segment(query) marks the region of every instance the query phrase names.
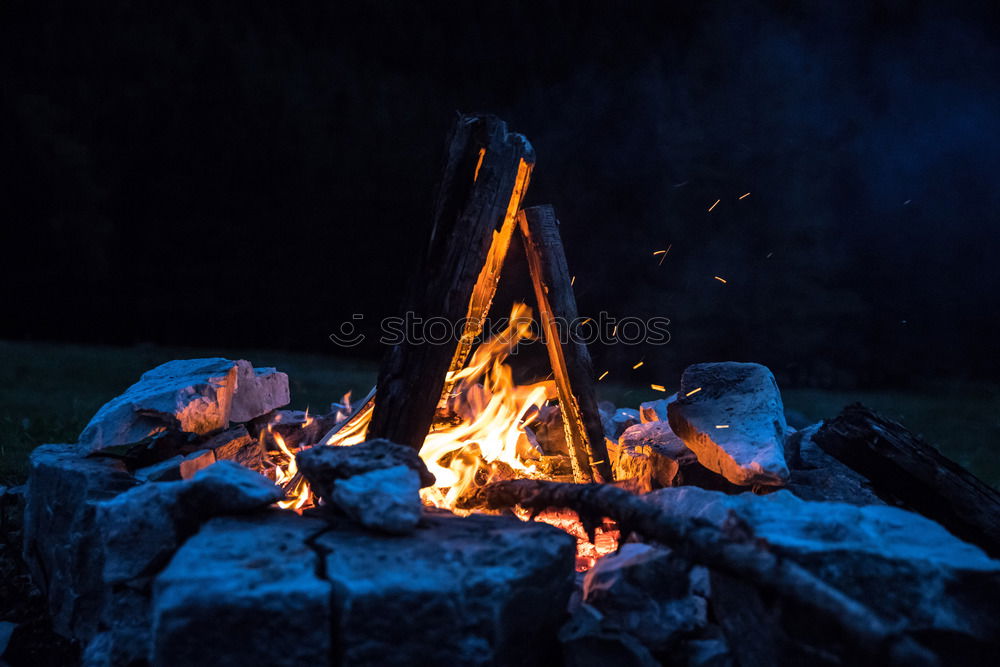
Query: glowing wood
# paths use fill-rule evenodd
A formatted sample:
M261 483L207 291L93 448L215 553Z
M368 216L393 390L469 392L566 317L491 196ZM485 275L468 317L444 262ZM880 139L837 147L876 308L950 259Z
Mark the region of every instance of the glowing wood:
M594 372L586 346L582 343L571 340L568 331L561 331L577 320L578 314L570 276L554 210L551 206L540 206L523 210L519 217L519 227L523 237L549 358L553 371L575 478L578 482L609 482L613 480L592 380Z

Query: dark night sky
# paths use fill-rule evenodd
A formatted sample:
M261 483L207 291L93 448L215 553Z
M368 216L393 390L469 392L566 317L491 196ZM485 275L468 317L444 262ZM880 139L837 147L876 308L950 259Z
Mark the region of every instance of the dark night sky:
M553 203L559 214L582 313L671 317L673 341L663 349L595 349L602 367L646 355L650 364L671 373L691 362L729 358L767 362L788 383L830 385L903 384L934 376L993 378L1000 367L993 337L1000 323L997 214L1000 197L1000 48L997 8L948 2L878 0L864 3L698 2L667 10L640 3L531 2L310 4L261 2L53 3L10 0L0 7L0 152L4 159L4 282L8 305L0 338L128 344L146 342L214 347L254 346L337 353L326 335L355 311L371 322L394 312L425 238L445 134L456 110L495 112L532 140L539 159L527 203ZM503 298L527 296L528 283L512 277ZM661 267L651 253L670 244L672 252Z

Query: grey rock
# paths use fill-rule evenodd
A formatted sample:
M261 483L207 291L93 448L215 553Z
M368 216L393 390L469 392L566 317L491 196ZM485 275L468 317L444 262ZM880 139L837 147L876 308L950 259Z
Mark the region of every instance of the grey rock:
M213 464L217 461L216 455L213 450L201 450L192 453L186 456L180 461L179 465L180 479L187 480L193 478L199 471L204 469Z
M767 368L758 364L725 362L692 365L684 371L678 400L668 406L669 423L672 429L697 456L702 465L722 475L732 483L745 486L756 485L782 486L788 482L790 475L783 448L787 430L780 393L773 376Z
M254 369L247 361L233 361L221 358L170 361L147 372L121 395L106 403L89 422L80 436L81 447L90 452L113 446L132 444L170 428L202 435L227 427L230 421L245 421L288 403L287 376L272 368Z
M991 560L980 549L955 538L941 526L914 513L883 505L857 506L844 503L803 501L784 489L762 497L751 494L727 495L691 487L663 489L642 497L650 502L661 505L677 516L700 517L722 526L730 510L746 521L755 534L779 554L792 560L888 619L902 621L909 632L959 637L968 642L996 642L1000 635L1000 617L984 610L1000 596L1000 561Z
M639 411L631 408L618 408L611 414L602 413L602 423L606 436L609 440L616 441L625 430L631 426L641 422Z
M356 521L367 527L395 534L407 534L415 529L421 517L423 505L420 496L420 476L416 471L404 464L393 467L366 472L336 482L329 500Z
M581 605L572 615L570 619L560 630L559 639L564 648L564 664L570 667L602 667L609 665L628 667L656 667L661 664L645 646L636 638L626 633L605 629L602 625L605 616L589 605Z
M116 586L112 594L108 597L101 614L100 626L102 630L85 646L82 657L82 667L120 667L126 665L146 664L150 648L150 593L147 581L143 581L141 587Z
M102 563L96 505L132 488L137 484L121 462L110 458L84 458L76 445L43 445L32 451L24 520L24 557L34 581L45 593L55 629L61 635L87 639L95 634L105 592L102 576Z
M103 560L103 582L116 584L151 575L163 567L183 540L195 532L201 523L215 516L248 512L264 508L283 498L282 491L261 475L228 461L221 461L198 472L192 480L145 484L97 504L97 523Z
M675 557L669 549L636 543L627 543L617 552L600 559L584 578L582 601L602 614L600 625L602 632L623 633L633 636L654 653L665 650L676 640L707 626L706 575L703 568L692 568L689 562Z
M205 441L202 446L212 451L216 460L220 461L227 460L259 472L264 469L265 453L263 445L259 439L251 436L244 425L238 425L215 435Z
M609 458L616 480L636 480L637 485L636 490L645 492L655 488L675 485L678 480L678 473L682 466L696 461L696 457L677 436L673 434L666 422L655 421L630 426L622 434L617 442L607 441L606 445Z
M822 450L810 438L821 426L822 422L808 427L789 436L786 442L786 451L794 452L790 480L787 489L797 496L805 500L816 500L845 502L856 505L879 505L884 503L874 492L868 480Z
M272 367L254 369L250 363L240 359L237 363L237 383L231 406L229 421L236 422L246 422L288 404L290 400L288 376Z
M359 474L404 465L416 470L420 477L421 488L434 484L434 478L416 452L411 448L382 439L376 439L349 446L318 446L301 451L296 456L297 466L309 482L314 492L322 498L327 499L331 498L334 484L339 480L346 479Z
M0 656L2 656L6 650L11 637L18 624L6 621L0 621Z
M658 421L634 425L628 428L619 438L619 442L626 446L634 448L648 448L656 451L659 455L680 463L687 463L697 459L696 455L687 446L671 429L668 423L664 421Z
M554 637L561 621L572 586L576 540L552 526L508 517L484 515L460 517L434 510L426 512L422 527L407 537L385 536L348 526L324 533L316 539L316 546L326 553L326 575L334 585L335 641L344 664L451 664L474 665L499 664L550 664L557 659Z
M667 398L646 402L640 404L639 412L642 423L647 423L659 421L664 422L668 421L667 406L677 400L677 395L673 394Z
M151 661L155 667L208 664L224 667L241 667L245 665L335 665L331 585L319 576L319 557L309 542L326 527L326 523L284 511L274 510L254 517L216 518L203 525L198 533L186 541L153 583Z
M685 667L730 667L735 665L729 646L724 637L687 640L678 643L671 653L677 665Z

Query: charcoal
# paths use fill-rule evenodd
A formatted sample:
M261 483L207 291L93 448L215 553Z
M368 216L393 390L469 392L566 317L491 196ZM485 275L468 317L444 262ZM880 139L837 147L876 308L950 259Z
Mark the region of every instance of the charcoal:
M733 484L744 486L782 486L788 482L790 474L784 455L784 441L787 431L781 398L774 376L766 367L756 364L726 362L692 365L684 371L678 400L668 406L669 423L671 428L697 456L702 465L722 475Z
M212 358L172 361L144 373L138 382L104 405L86 426L80 437L81 447L88 452L137 443L153 435L172 429L200 435L206 435L227 427L231 421L247 421L288 403L288 377L272 368L254 369L249 362Z
M264 469L265 454L263 446L259 439L251 437L245 426L239 425L219 433L204 441L201 447L213 451L216 460L221 461L226 460L235 462L245 467L259 472Z

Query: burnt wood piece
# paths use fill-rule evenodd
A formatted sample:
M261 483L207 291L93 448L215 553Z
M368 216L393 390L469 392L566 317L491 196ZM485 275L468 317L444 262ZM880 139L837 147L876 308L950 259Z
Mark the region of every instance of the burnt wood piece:
M577 321L578 314L569 271L553 207L547 205L527 208L518 216L549 358L552 367L575 478L579 482L611 482L613 478L593 384L593 368L586 346L572 338L570 327Z
M772 592L795 602L842 630L860 650L872 659L872 664L917 665L937 664L936 658L922 646L865 606L822 581L790 559L781 558L755 537L751 528L733 513L721 529L707 520L675 516L627 491L609 484L571 484L524 479L493 483L481 488L472 500L475 506L499 510L519 505L536 515L547 508L567 508L576 512L591 538L605 516L618 524L623 538L634 533L671 547L681 556L729 575L765 591Z
M845 407L836 418L825 422L811 438L820 448L869 480L875 493L890 503L901 502L910 508L939 523L960 538L980 547L994 558L1000 557L1000 493L976 477L897 422L885 418L859 403Z
M338 434L350 432L350 428L371 412L374 407L374 402L377 390L377 387L373 387L361 401L355 404L355 408L349 416L338 424L334 426L315 443L321 445L331 444L331 439L335 438Z
M465 115L459 118L452 131L447 150L447 158L437 196L429 245L423 255L421 267L410 284L402 309L425 322L430 318L443 318L454 326L468 316L471 311L488 307L488 300L476 294L477 284L488 291L496 286L493 278L480 280L481 273L492 270L487 264L495 236L519 206L535 156L530 143L520 135L507 132L506 123L493 116ZM378 393L367 435L368 439L383 438L419 450L429 430L450 369L461 348L451 343L436 344L421 340L405 340L389 350L381 365L377 383ZM463 341L468 333L467 324L463 332Z

